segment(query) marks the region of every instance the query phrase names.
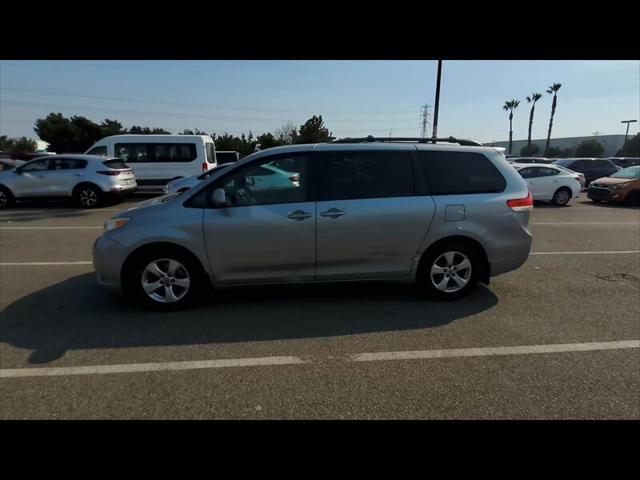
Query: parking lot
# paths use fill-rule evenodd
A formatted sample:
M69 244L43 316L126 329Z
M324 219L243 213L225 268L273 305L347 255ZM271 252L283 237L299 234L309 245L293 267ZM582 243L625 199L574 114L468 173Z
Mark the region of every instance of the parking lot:
M531 257L521 269L492 279L490 287L481 286L469 297L452 304L420 300L404 285L340 285L246 288L212 293L208 302L188 311L165 314L139 311L96 285L91 262L91 249L106 220L138 199L96 210L81 210L68 205L31 204L0 211L0 419L172 418L181 419L640 419L640 208L591 203L584 194L565 208L536 204L529 224L534 237Z

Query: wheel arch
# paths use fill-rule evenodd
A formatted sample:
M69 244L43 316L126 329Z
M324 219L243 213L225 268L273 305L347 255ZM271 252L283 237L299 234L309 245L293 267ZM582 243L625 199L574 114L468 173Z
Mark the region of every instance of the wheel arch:
M426 259L430 253L448 243L455 242L460 242L465 244L477 251L481 258L482 267L479 277L479 281L487 285L490 283L491 269L486 250L480 242L468 236L462 235L453 235L441 238L429 245L422 253L419 260L416 275L422 275L425 267L426 267Z

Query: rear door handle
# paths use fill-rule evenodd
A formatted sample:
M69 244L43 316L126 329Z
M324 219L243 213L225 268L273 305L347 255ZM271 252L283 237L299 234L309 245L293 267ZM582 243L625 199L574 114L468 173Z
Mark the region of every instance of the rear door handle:
M345 214L345 212L341 210L334 208L332 208L328 210L321 213L320 214L322 217L337 218Z
M297 210L293 212L292 212L286 216L290 219L301 221L305 219L309 218L313 215L310 213L308 213L301 210Z

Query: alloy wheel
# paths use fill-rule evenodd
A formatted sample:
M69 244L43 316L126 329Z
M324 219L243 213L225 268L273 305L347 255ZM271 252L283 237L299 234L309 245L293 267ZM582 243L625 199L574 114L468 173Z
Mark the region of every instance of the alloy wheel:
M462 290L467 284L471 278L472 270L472 265L468 257L464 254L458 251L449 251L438 256L431 266L430 276L432 284L440 291L448 293L453 293Z
M174 303L184 298L187 294L191 285L191 279L189 273L183 264L173 259L165 258L152 261L144 268L141 278L141 284L144 291L148 297L157 302L162 303Z

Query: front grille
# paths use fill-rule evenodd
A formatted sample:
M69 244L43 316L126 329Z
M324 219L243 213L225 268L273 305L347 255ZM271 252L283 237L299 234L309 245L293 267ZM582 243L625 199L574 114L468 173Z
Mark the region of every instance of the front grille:
M609 197L610 195L610 190L606 188L601 187L597 187L592 185L591 187L590 185L588 192L588 196L589 198L598 199L605 199Z

